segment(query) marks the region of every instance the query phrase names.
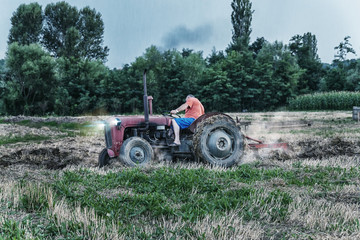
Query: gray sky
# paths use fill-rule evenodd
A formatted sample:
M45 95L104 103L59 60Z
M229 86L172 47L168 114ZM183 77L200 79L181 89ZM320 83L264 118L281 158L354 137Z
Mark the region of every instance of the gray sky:
M124 64L134 62L136 57L141 56L148 47L155 45L161 49L176 48L180 51L183 47L205 52L202 56L207 57L214 47L218 50L224 50L231 41L232 32L230 0L80 0L67 0L68 4L81 8L88 6L95 9L102 14L105 27L104 42L110 49L107 65L111 68L120 68ZM333 59L335 52L334 48L347 36L351 37L350 42L359 56L349 55L349 58L359 58L360 54L360 0L253 0L253 16L251 42L258 37L262 37L271 42L277 40L287 44L292 36L309 32L316 35L318 42L318 53L322 61L330 63ZM0 17L0 59L5 58L9 30L11 26L10 19L13 13L21 3L37 2L44 7L49 3L58 1L44 0L33 1L25 0L1 0Z

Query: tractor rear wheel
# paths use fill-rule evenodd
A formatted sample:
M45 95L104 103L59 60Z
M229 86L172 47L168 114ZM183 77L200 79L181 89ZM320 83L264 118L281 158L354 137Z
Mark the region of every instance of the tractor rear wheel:
M98 164L99 168L101 168L109 164L110 158L110 156L109 156L106 148L104 149L100 152L98 160Z
M194 151L195 156L208 163L218 166L229 167L237 163L241 158L244 152L244 139L242 134L234 122L229 118L222 116L213 116L215 117L210 117L204 120L199 124L193 137Z
M144 166L148 164L153 158L153 150L151 146L145 139L138 137L132 137L127 139L123 142L123 143L120 149L120 160L124 162L126 165L133 166Z

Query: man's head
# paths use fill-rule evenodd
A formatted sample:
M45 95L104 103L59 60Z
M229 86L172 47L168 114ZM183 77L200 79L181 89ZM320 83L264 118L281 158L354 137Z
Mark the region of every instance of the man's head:
M186 100L188 100L190 98L195 98L195 96L191 94L189 94L188 96L187 94Z

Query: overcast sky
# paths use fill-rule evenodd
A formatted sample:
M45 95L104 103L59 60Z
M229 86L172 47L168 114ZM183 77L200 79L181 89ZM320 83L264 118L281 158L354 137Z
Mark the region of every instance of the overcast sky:
M68 4L81 8L88 6L95 9L102 14L105 27L104 42L110 49L107 65L111 68L121 68L123 64L135 62L136 57L141 56L148 47L155 45L161 49L178 48L176 49L188 48L203 52L204 57L208 56L214 47L218 50L224 50L231 41L232 32L230 0L80 0L67 0ZM272 43L277 40L287 44L292 36L298 34L302 35L307 32L315 34L318 41L318 53L322 61L330 63L333 59L335 52L334 48L347 36L351 37L350 42L359 56L349 55L350 58L360 58L360 0L253 0L253 16L251 42L258 37L263 37ZM49 3L58 1L44 0L33 1L25 0L1 0L0 17L0 59L4 59L7 48L7 39L11 25L10 20L13 13L21 3L37 2L44 7Z

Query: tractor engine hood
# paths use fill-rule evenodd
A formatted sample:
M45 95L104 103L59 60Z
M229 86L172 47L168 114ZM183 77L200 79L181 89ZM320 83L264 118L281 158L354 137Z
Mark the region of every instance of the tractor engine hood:
M122 117L118 116L113 118L115 119L119 119L121 122L121 126L126 128L127 127L133 127L138 126L136 127L141 127L145 126L145 121L144 116L120 116ZM171 118L167 117L160 117L150 116L149 119L149 126L157 126L161 125L166 126L170 126L171 124Z

